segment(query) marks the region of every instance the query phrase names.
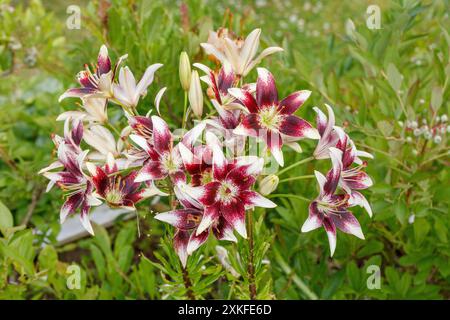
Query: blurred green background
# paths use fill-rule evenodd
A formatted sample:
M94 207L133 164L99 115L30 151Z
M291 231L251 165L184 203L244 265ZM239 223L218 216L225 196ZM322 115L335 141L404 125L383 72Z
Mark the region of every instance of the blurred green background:
M281 97L300 89L312 89L313 95L298 113L314 123L313 107L329 103L334 107L338 125L344 125L358 147L376 155L366 168L376 184L364 193L373 207L374 216L371 220L362 209L354 209L366 237L365 242L339 232L336 254L331 260L324 230L301 234L300 228L307 215L307 202L293 197L273 198L280 205L275 209L257 212L257 249L264 262L256 267L260 299L446 299L450 298L449 194L449 163L448 127L450 64L450 1L440 1L299 1L215 1L209 0L171 1L167 0L25 1L0 0L0 232L0 299L172 299L184 297L185 293L177 274L178 261L170 246L169 229L152 219L147 203L140 207L138 220L118 221L111 229L96 228L96 236L60 246L55 239L60 228L58 219L62 198L59 192L45 193L46 180L36 173L55 158L50 133L62 133L62 123L54 122L59 113L76 108L73 98L58 104L58 96L75 83L75 76L85 63L94 62L101 44L107 44L113 59L128 52L127 64L139 77L148 65L159 62L164 64L142 105L150 107L158 88L168 86L161 110L172 127L177 127L183 111L183 95L178 78L178 58L181 51L187 51L192 62L208 63L198 44L207 40L208 31L225 26L241 36L258 27L262 28L262 48L277 44L286 50L263 61L275 76ZM249 298L245 278L234 276L218 262L214 239L201 248L189 261L195 290L198 298ZM276 193L299 195L310 199L316 196L316 181L287 179L325 169L327 164L315 162L284 175ZM82 269L81 289L71 290L66 287L67 267L76 262ZM66 25L69 5L80 6L82 28L70 30ZM239 272L239 256L245 260L243 247L220 242L227 249L232 266ZM368 29L368 5L378 5L381 13L381 29ZM370 290L367 285L369 265L380 266L381 287ZM303 154L286 152L286 164L308 157L314 147L311 141L302 142ZM436 128L434 135L418 134L409 128L415 120L419 127ZM110 107L110 119L121 122L121 111ZM247 78L257 79L255 70Z

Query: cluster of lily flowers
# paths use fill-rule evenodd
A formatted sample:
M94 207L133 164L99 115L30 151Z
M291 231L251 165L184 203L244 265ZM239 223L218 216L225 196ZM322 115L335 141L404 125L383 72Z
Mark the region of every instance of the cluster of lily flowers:
M301 229L304 233L323 226L328 236L332 255L336 245L336 228L364 239L358 219L347 209L356 205L364 207L371 216L371 207L360 191L371 186L373 182L364 171L366 164L360 157L373 158L370 154L356 149L355 145L342 128L336 126L333 110L326 104L328 117L317 107L317 128L294 114L312 94L307 90L296 91L283 99L279 99L274 77L266 68L257 68L257 83L244 83L244 78L267 56L283 50L278 47L271 47L264 50L257 56L261 31L257 29L251 32L246 39L238 38L225 29L210 33L209 41L200 45L217 67L210 68L202 64L194 64L197 70L191 70L189 59L184 52L180 58L180 81L190 104L183 117L183 128L172 132L160 113L160 103L166 88L161 89L156 95L153 109L145 115L138 114L138 102L145 94L161 64L154 64L148 67L138 83L129 67L120 67L128 56L121 56L113 67L106 46L101 47L95 68L86 67L77 77L80 87L67 90L59 99L76 98L81 100L78 110L65 112L56 119L64 122L64 136L53 135L53 139L57 152L57 160L39 172L50 180L47 191L55 185L64 191L65 200L60 212L60 223L78 212L83 226L89 233L94 234L89 217L92 208L104 203L113 208L136 210L136 204L150 197L173 195L172 210L157 214L155 218L173 225L176 229L173 241L174 247L184 267L188 256L203 244L211 233L219 240L237 241L235 232L246 239L246 213L255 207L274 208L276 204L255 190L255 184L260 180L260 189L265 196L275 189L278 182L276 175L267 176L265 168L273 158L279 166L284 166L283 145L300 152L299 139L318 139L314 159L331 159L331 170L325 175L315 172L320 191L319 196L309 205L309 216ZM126 128L118 129L107 119L109 106L120 106L127 121ZM216 111L211 115L202 118L204 97L201 82L207 85L207 97ZM263 152L257 155L248 155L252 140L264 145ZM191 130L185 130L187 123L192 123ZM198 71L205 73L200 78Z

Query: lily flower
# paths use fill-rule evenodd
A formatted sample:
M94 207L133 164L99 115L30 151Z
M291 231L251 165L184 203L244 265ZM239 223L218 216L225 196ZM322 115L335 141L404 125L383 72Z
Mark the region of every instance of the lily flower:
M91 207L100 205L102 203L93 196L93 185L83 171L83 167L88 151L80 151L73 148L78 147L83 134L82 126L78 123L73 129L66 132L66 139L59 141L58 150L58 163L64 168L60 171L56 172L49 171L53 168L44 168L40 173L50 180L49 186L47 188L47 193L54 184L55 184L65 192L66 196L66 200L60 211L60 224L64 223L68 215L74 214L80 208L80 219L83 226L90 234L94 233L88 216Z
M83 109L83 111L70 111L64 112L57 117L56 121L64 121L67 119L79 119L83 121L93 122L100 123L105 123L108 121L107 108L107 99L101 98L86 97L82 98L82 102L81 106Z
M114 99L124 106L131 108L135 108L139 101L140 97L145 95L147 91L148 86L153 82L155 72L164 65L158 63L152 65L147 68L145 72L140 81L136 85L136 80L132 72L127 66L120 69L119 73L118 84L113 84L112 86Z
M147 160L136 178L136 182L142 182L150 180L159 180L164 179L168 176L174 178L177 173L182 171L182 160L177 149L174 148L173 143L173 137L166 122L161 118L157 116L151 116L152 126L152 139L151 143L141 136L132 134L130 138L149 155L149 159Z
M192 150L187 147L181 142L178 145L178 147L183 163L185 170L189 174L191 178L190 185L194 186L198 186L210 181L211 179L211 161L212 157L211 150L208 146L197 146Z
M59 97L59 102L68 97L77 97L82 98L90 96L109 98L112 96L112 84L117 68L120 64L128 55L121 56L112 70L111 65L111 61L108 55L108 48L103 44L100 49L97 61L97 64L93 73L86 64L85 69L86 70L78 72L77 79L81 87L79 88L72 88L68 90L62 95Z
M342 151L342 172L339 184L350 197L349 202L350 206L358 205L365 208L371 218L372 212L370 205L365 197L360 192L356 191L366 189L373 185L373 181L363 169L367 166L367 162L359 159L358 154L373 158L371 154L364 152L358 152L353 142L341 128L335 127L336 132L339 136L339 140L335 147ZM353 166L354 162L358 165Z
M107 162L103 168L87 161L86 165L92 177L92 182L95 187L95 195L106 202L111 208L123 208L132 211L136 210L135 204L146 198L156 195L161 195L163 196L168 195L162 192L153 185L146 188L140 188L141 183L135 182L137 171L132 171L131 173L124 175L120 173L118 167L112 154L109 153Z
M108 154L112 154L115 158L119 158L121 156L121 152L123 148L123 141L120 139L116 140L114 136L108 129L101 125L93 125L85 130L83 138L85 142L96 150L88 155L89 160L94 161L99 161L106 162Z
M309 205L309 215L301 229L302 232L308 232L323 226L327 234L330 247L331 256L333 256L336 246L336 228L348 234L352 234L361 239L365 239L358 221L351 212L346 209L350 206L348 202L349 198L349 194L336 194L336 190L340 180L342 171L342 152L334 147L330 147L330 155L332 163L332 168L328 173L326 177L316 170L315 175L319 185L320 191L319 196Z
M326 103L325 105L328 111L328 118L319 108L315 107L313 108L317 115L316 120L317 124L317 128L320 134L320 138L313 154L316 159L325 159L330 158L329 151L330 147L335 147L337 142L339 138L338 135L334 129L335 123L335 116L333 111L331 107Z
M201 45L207 54L212 55L223 64L227 61L230 63L236 75L240 77L245 77L255 66L261 62L261 60L267 56L277 52L283 51L283 49L279 47L270 47L263 50L255 59L255 56L258 50L260 39L261 29L254 29L247 37L244 41L234 41L226 35L223 38L223 48L210 43L201 43Z
M211 91L207 95L221 105L223 109L228 110L238 109L240 106L240 104L234 103L236 99L231 95L229 94L228 89L235 87L238 83L239 79L234 72L231 66L226 60L217 74L207 66L200 63L196 63L193 65L207 74L203 76L200 79L207 84Z
M209 89L208 94L211 99L212 104L218 113L218 117L213 117L204 121L212 128L214 128L216 133L223 137L224 141L224 145L232 150L235 155L240 155L245 147L245 137L235 135L232 131L239 125L241 118L243 106L235 97L229 94L228 89L234 87L238 84L238 80L229 63L225 62L220 70L217 74L206 66L198 63L193 65L205 72L207 74L200 79L209 85ZM254 91L254 86L250 85L245 85L242 89L250 92Z
M221 27L216 31L210 30L209 33L207 41L207 45L209 45L216 49L217 51L223 55L225 54L225 38L228 38L234 41L238 46L242 46L242 39L238 39L235 34L231 32L226 28ZM210 54L209 58L213 61L217 63L221 63L220 62L215 56L215 55Z
M306 121L293 114L307 99L310 96L311 92L307 90L298 91L291 94L282 100L278 101L278 93L273 76L267 69L262 68L258 68L258 78L256 88L256 99L247 91L237 88L233 88L229 89L230 94L237 98L246 108L249 114L245 115L240 124L234 131L235 134L257 137L264 140L278 164L282 166L284 165L283 155L281 149L284 140L289 139L289 143L293 139L307 138L316 139L320 137L318 131L314 128Z
M75 119L66 119L64 126L64 138L57 135L52 135L52 139L55 146L59 153L63 156L65 152L69 152L75 157L82 152L80 146L84 131L82 121ZM60 168L65 165L58 159L48 166L40 170L37 174L42 174L48 171L55 169ZM47 192L51 189L54 184L51 180L47 188ZM59 151L61 145L65 144L64 145L64 153Z
M218 222L220 217L224 218L242 237L246 238L247 235L245 225L245 211L256 206L268 208L274 208L276 204L254 191L250 189L254 184L256 180L255 176L261 173L264 164L264 160L255 156L241 157L228 162L223 153L222 148L217 142L217 138L211 132L207 132L206 136L208 145L212 148L212 181L202 186L196 187L191 187L185 186L185 191L204 206L204 215L196 231L197 235L201 233L213 224Z

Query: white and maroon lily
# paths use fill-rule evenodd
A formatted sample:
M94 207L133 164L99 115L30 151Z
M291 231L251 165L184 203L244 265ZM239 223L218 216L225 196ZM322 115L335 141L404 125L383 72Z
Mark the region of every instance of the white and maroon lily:
M95 194L98 198L103 199L111 208L122 208L133 211L135 210L135 204L149 197L156 195L168 195L158 190L152 183L149 187L141 188L141 183L135 182L137 171L133 171L127 174L124 174L120 172L112 154L109 154L107 162L103 168L87 161L86 165L91 175L93 184L95 188Z
M240 104L234 103L236 99L231 95L229 94L228 89L232 88L237 86L239 79L234 72L231 66L228 62L225 62L220 69L218 73L208 67L204 65L199 63L193 64L207 75L202 76L200 79L207 84L209 88L208 95L211 99L216 101L223 109L228 110L233 110L239 108Z
M204 71L207 75L201 77L202 81L208 84L209 88L208 94L211 99L211 102L219 116L205 120L209 128L214 130L215 133L223 137L224 145L228 147L236 155L240 155L245 147L245 137L235 135L233 131L239 124L241 119L243 106L235 97L228 93L228 89L235 87L239 80L232 69L229 63L225 62L217 74L206 66L198 63L193 65ZM250 92L254 91L254 85L245 85L242 89Z
M70 153L71 156L76 158L82 151L80 145L84 134L84 130L82 122L78 119L66 119L64 126L64 137L59 136L55 134L52 135L52 139L58 152L58 159L52 163L48 166L40 170L38 174L43 174L46 172L59 168L64 167L64 163L59 160L59 156L64 159L66 159L66 153ZM51 189L54 183L51 179L47 187L47 192ZM64 148L61 151L60 148Z
M111 61L108 55L108 48L103 44L100 49L97 61L97 64L93 72L90 69L86 64L85 70L78 72L77 79L81 87L79 88L72 88L68 90L62 95L59 97L59 102L68 97L75 97L84 98L90 96L109 98L112 96L112 85L117 68L121 61L127 57L126 54L120 58L112 70Z
M370 205L365 197L361 193L355 190L363 190L372 186L373 182L366 172L363 171L367 165L367 161L362 161L358 156L363 156L373 158L373 156L369 153L357 150L353 142L345 132L340 127L334 127L339 137L336 147L337 148L342 151L342 171L339 183L340 185L350 197L349 202L350 206L358 205L365 208L369 215L372 216L372 211ZM356 166L353 165L355 162Z
M212 55L223 64L227 62L231 65L236 75L240 77L244 77L258 64L267 56L277 52L283 51L283 49L279 47L269 47L264 50L255 58L259 46L261 31L261 29L254 29L247 37L244 41L237 39L237 41L229 38L228 34L222 33L220 37L216 37L212 43L201 43L201 45L207 54Z
M207 146L201 145L189 148L185 146L183 142L178 143L178 148L183 162L184 168L189 175L190 179L189 184L193 186L199 186L210 181L211 181L212 157L212 150ZM186 182L185 178L182 182Z
M181 157L178 151L173 144L173 137L166 122L161 118L157 116L151 116L151 129L152 127L151 142L139 135L130 135L131 139L148 154L149 158L145 163L136 178L136 182L140 182L152 180L159 180L164 179L169 175L173 180L177 173L182 171L183 166Z
M135 108L139 101L140 97L145 95L147 91L148 86L150 86L153 81L155 72L164 65L158 63L149 66L146 70L140 81L136 84L136 80L131 70L127 66L120 69L119 74L118 80L118 84L113 83L112 88L113 92L114 100L124 106L130 108Z
M151 116L151 123L143 117L133 119L138 123L132 124L140 134L133 134L129 136L135 143L147 153L148 159L144 161L144 165L136 178L136 182L140 182L152 180L159 180L164 179L169 176L175 183L183 173L183 163L178 146L174 146L174 140L167 124L163 119L157 116ZM202 132L204 128L204 124L200 123L184 135L182 141L185 146L191 147Z
M330 158L329 151L330 147L335 147L337 142L339 138L338 135L334 129L335 123L335 116L333 111L331 107L327 104L325 104L328 112L328 118L319 108L315 107L313 108L317 115L316 120L317 128L320 134L320 138L313 154L316 159L326 159Z
M348 212L349 202L349 194L336 194L336 190L341 179L342 167L342 152L334 147L330 147L330 155L332 163L332 168L328 173L326 177L319 172L315 171L320 190L319 196L309 205L309 215L301 229L302 232L308 232L323 226L327 234L330 247L331 256L333 256L336 246L336 228L346 233L352 234L361 239L365 239L364 238L359 222L349 210Z
M226 159L220 145L216 143L217 139L211 132L207 132L207 143L212 149L213 156L212 163L212 181L202 186L192 188L186 187L185 191L204 206L204 214L201 222L197 229L196 233L199 234L214 224L218 222L221 217L225 219L242 237L246 238L245 217L246 210L256 206L268 208L272 208L277 205L251 189L257 179L254 177L261 173L264 163L263 159L256 157L242 157L234 159L230 161Z
M256 88L256 100L248 91L236 88L229 89L230 94L239 100L246 107L248 114L244 116L240 124L234 131L235 134L257 137L263 139L277 162L282 166L284 165L283 155L281 150L284 140L288 140L290 144L293 139L309 138L316 139L320 137L318 132L306 121L293 114L306 100L310 96L311 92L307 90L296 91L279 102L278 93L273 76L267 69L262 68L258 68L258 78Z
M81 151L79 145L83 136L83 128L81 122L75 121L72 129L68 129L68 125L69 121L66 120L65 137L57 140L58 154L58 161L40 171L44 176L50 180L47 191L55 184L65 192L66 200L60 211L60 224L64 223L68 215L74 214L79 208L80 212L80 219L83 226L89 233L93 234L93 230L88 216L91 207L96 206L102 203L93 196L93 186L90 180L83 172L83 168L88 151ZM49 171L62 166L62 170L57 172Z

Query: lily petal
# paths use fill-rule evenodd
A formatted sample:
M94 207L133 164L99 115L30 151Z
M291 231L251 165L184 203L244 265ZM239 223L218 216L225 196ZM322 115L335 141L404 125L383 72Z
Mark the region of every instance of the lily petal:
M359 238L361 239L365 239L361 229L361 227L358 221L351 212L343 212L335 215L331 215L331 219L332 219L335 226L342 231L346 233L354 235Z
M234 199L226 203L221 203L221 207L220 209L223 216L233 227L243 238L247 238L247 233L245 225L245 211L244 204L240 201Z
M260 108L265 106L278 105L278 93L273 76L267 69L263 68L257 68L258 76L256 91L256 100L257 104Z
M311 95L311 91L307 90L300 90L302 91L298 91L291 94L280 102L279 107L280 112L284 114L293 114L296 110L300 108L309 97Z

